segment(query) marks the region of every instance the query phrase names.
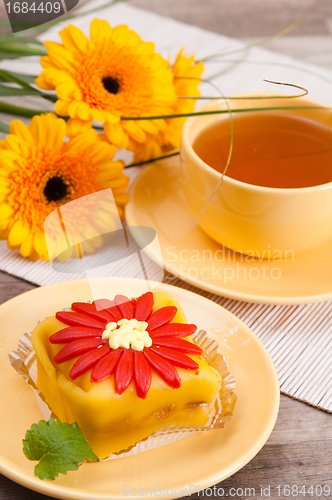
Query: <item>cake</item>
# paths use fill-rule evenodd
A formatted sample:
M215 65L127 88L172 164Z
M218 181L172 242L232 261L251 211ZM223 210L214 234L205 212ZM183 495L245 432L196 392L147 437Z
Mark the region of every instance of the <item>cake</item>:
M165 426L182 425L202 426L206 424L220 390L222 381L220 374L203 359L201 348L193 342L191 336L197 329L196 325L188 324L180 304L165 292L148 292L132 300L119 294L112 301L104 299L90 303L80 302L73 303L70 311L59 311L55 315L40 322L32 332L31 340L37 361L37 385L54 414L63 422L71 423L77 422L94 452L102 458L131 446Z

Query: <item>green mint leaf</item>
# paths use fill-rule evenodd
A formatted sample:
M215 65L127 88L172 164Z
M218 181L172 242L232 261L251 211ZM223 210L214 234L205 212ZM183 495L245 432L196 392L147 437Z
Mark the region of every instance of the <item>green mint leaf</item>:
M35 475L41 479L53 480L57 477L59 473L66 474L68 470L77 470L79 464L85 461L100 461L90 447L80 428L77 423L68 424L52 418L47 422L42 420L37 424L33 424L27 432L23 441L23 451L26 457L30 460L39 462L35 467Z

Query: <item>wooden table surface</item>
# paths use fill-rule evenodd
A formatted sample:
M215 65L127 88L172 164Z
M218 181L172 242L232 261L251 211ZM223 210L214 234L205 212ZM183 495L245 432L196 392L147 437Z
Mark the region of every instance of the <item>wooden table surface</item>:
M318 498L320 491L316 490L316 486L330 485L330 494L320 498L332 500L332 419L330 414L282 395L279 415L274 429L267 443L254 459L241 470L217 486L223 488L225 496L243 500L254 497L260 499L300 498L311 499ZM332 69L332 0L277 0L279 2L255 0L237 0L230 2L226 0L162 0L132 0L129 4L141 7L221 33L250 40L252 36L261 37L275 33L303 15L308 17L297 32L286 38L274 41L266 47ZM40 500L49 498L21 486L0 475L0 500ZM0 304L31 289L35 286L5 273L0 272ZM219 498L223 490L214 489L192 498ZM288 494L287 486L294 486L293 493ZM300 491L304 485L306 493Z

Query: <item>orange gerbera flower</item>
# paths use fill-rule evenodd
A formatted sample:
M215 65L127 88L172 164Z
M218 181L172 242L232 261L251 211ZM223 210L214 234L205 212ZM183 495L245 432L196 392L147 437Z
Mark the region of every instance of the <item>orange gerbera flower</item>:
M150 137L148 141L141 145L137 144L135 150L136 152L135 161L144 161L154 157L160 156L165 152L171 149L180 147L181 135L182 128L186 119L186 117L180 118L167 119L165 126L158 134ZM174 80L173 81L177 97L183 96L198 97L200 94L198 87L200 83L200 78L204 69L203 63L195 63L194 55L190 56L186 55L181 48L177 56L175 61L171 68ZM195 99L184 99L178 98L172 114L187 114L194 111Z
M66 122L51 113L33 117L28 127L18 120L11 121L10 134L0 144L0 239L8 239L9 249L20 249L21 255L33 259L48 259L44 230L44 222L47 216L60 206L68 202L98 191L111 188L121 217L123 213L123 207L129 198L125 192L129 179L123 174L124 162L112 160L117 148L101 140L93 129L65 142Z
M176 100L172 71L169 70L167 61L154 51L154 44L142 41L140 37L126 26L111 27L106 21L96 19L91 22L90 33L90 41L76 26L70 25L59 33L63 43L45 42L49 54L41 59L41 64L45 68L35 82L39 87L48 90L55 90L59 98L55 105L55 112L63 116L70 116L69 129L72 134L76 134L86 123L90 124L93 119L104 124L104 129L109 141L120 148L134 150L137 144L142 144L147 141L147 137L157 135L165 126L164 120L125 121L120 117L158 116L172 113Z

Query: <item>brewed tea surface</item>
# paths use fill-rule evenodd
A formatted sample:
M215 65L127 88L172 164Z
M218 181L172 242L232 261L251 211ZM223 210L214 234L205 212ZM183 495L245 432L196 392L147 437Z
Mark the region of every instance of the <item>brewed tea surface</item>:
M297 188L314 186L328 183L332 181L332 129L309 118L293 115L260 112L256 113L233 114L233 123L234 129L232 157L226 173L228 177L253 185L277 188ZM193 145L194 150L203 161L219 172L223 172L228 158L231 136L230 118L222 118L206 129L198 136Z

